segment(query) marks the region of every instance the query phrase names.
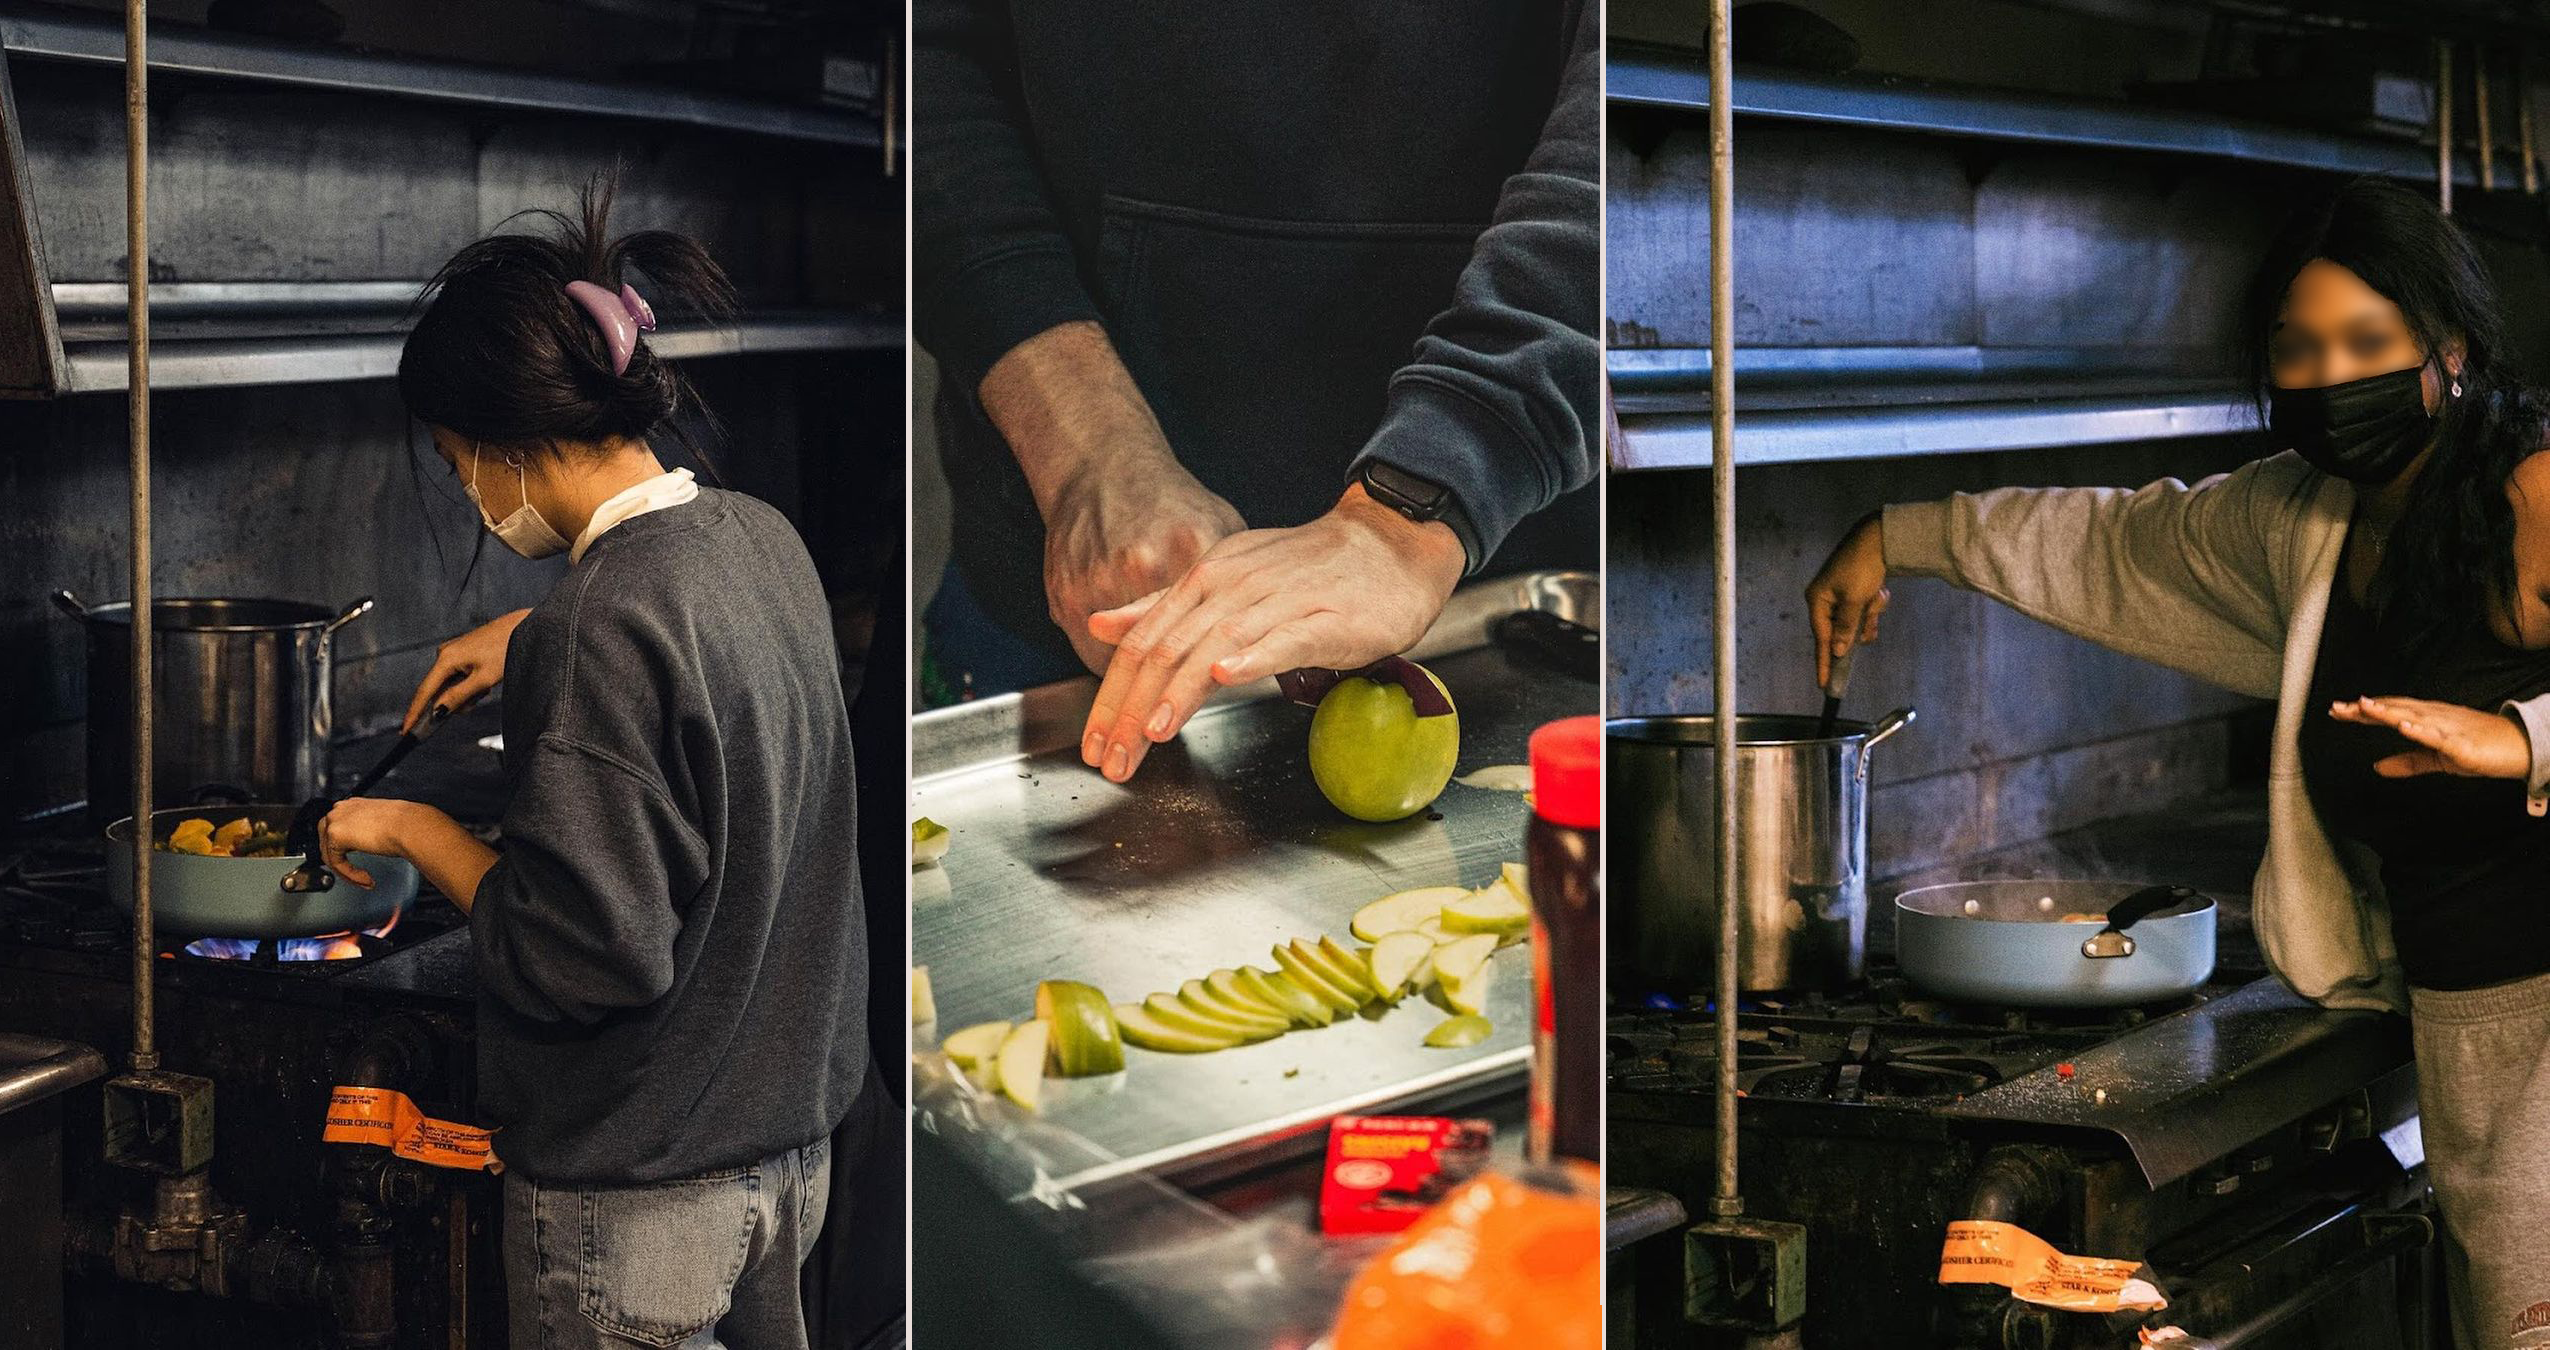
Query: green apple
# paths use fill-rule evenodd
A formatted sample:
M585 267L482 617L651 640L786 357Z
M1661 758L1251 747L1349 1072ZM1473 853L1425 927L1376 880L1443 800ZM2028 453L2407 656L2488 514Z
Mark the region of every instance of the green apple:
M1308 1028L1323 1027L1333 1022L1336 1014L1325 1002L1306 990L1289 975L1279 972L1269 972L1254 966L1244 966L1237 973L1238 983L1262 1002L1270 1002L1281 1008L1297 1027Z
M1051 980L1039 983L1035 1000L1036 1017L1052 1026L1050 1060L1055 1076L1071 1078L1101 1075L1121 1071L1125 1062L1118 1030L1108 1003L1101 991L1082 982Z
M1353 935L1367 942L1377 942L1390 933L1416 930L1426 921L1436 919L1447 905L1467 898L1472 892L1461 886L1435 886L1399 891L1382 897L1359 910L1349 924Z
M1431 1030L1423 1040L1427 1046L1437 1048L1463 1048L1477 1043L1492 1034L1493 1026L1487 1018L1474 1014L1461 1014L1444 1021Z
M1352 1014L1364 1000L1323 969L1324 959L1315 964L1311 955L1317 950L1295 939L1293 943L1276 945L1271 951L1279 966L1301 988L1339 1015Z
M1235 1034L1204 1034L1171 1025L1161 1020L1143 1005L1121 1004L1111 1010L1126 1040L1139 1047L1163 1053L1194 1054L1228 1049L1243 1043L1243 1038Z
M1040 1020L1030 1020L1012 1029L1004 1039L996 1058L1000 1093L1030 1112L1039 1110L1042 1078L1049 1046L1050 1025Z
M1309 762L1315 782L1333 805L1351 817L1370 822L1397 821L1422 810L1445 789L1459 754L1458 710L1435 717L1418 717L1408 691L1397 683L1352 676L1341 680L1319 701L1309 736ZM1449 704L1451 697L1438 678L1424 672Z
M1380 989L1382 998L1394 1001L1406 991L1414 977L1430 956L1434 944L1424 936L1413 932L1398 932L1385 935L1372 948L1366 960L1374 982Z
M941 1049L951 1061L961 1068L970 1069L992 1057L1011 1029L1011 1024L1005 1020L972 1025L951 1034L942 1043Z

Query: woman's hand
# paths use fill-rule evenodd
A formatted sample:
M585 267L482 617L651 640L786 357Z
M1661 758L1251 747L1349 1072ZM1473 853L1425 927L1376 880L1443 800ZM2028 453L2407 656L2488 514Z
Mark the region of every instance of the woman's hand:
M480 882L497 860L497 854L442 810L412 800L357 798L341 799L319 823L321 861L346 879L369 889L375 881L367 871L350 863L348 854L355 851L407 859L419 869L427 883L467 914L472 905Z
M401 732L413 730L430 707L438 704L453 714L469 705L502 680L510 635L531 610L521 608L441 643L433 664L417 688L401 724Z
M1113 782L1129 779L1150 747L1174 736L1213 690L1305 667L1356 668L1413 647L1437 617L1468 564L1459 536L1442 522L1413 522L1371 498L1356 484L1327 514L1298 527L1246 531L1222 540L1172 586L1086 620L1091 634L1115 648L1084 730L1082 759Z
M2338 720L2393 728L2418 746L2375 761L2375 772L2392 778L2440 772L2468 777L2528 779L2532 758L2528 735L2522 726L2504 715L2450 703L2415 698L2370 696L2331 704L2330 714Z
M1878 633L1878 619L1889 602L1879 513L1872 512L1852 527L1804 592L1815 643L1815 664L1818 687L1828 684L1832 660L1848 652L1856 642L1874 642Z
M359 798L341 799L320 821L318 835L322 861L340 876L368 889L375 883L367 870L351 863L347 855L353 851L396 857L407 857L406 839L417 812L442 813L430 807L407 800Z

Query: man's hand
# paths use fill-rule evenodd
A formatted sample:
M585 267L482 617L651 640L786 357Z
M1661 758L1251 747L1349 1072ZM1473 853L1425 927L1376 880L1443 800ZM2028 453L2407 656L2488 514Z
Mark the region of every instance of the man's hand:
M1105 671L1112 648L1088 630L1087 617L1168 586L1218 541L1245 527L1230 504L1204 487L1176 460L1151 410L1105 335L1094 323L1074 322L1042 332L1005 354L987 373L979 389L983 406L1022 467L1045 525L1044 576L1049 613L1093 672Z
M2405 777L2438 772L2470 777L2528 779L2532 754L2526 730L2510 717L2457 704L2403 697L2363 697L2331 704L2330 715L2342 721L2391 727L2417 746L2377 760L2373 767L2382 776Z
M442 643L437 649L434 663L413 694L400 728L402 732L413 731L430 706L438 704L453 714L468 706L502 680L510 636L531 610L523 609L510 612Z
M1415 523L1371 499L1358 483L1325 515L1300 527L1246 531L1222 540L1172 586L1087 619L1091 634L1116 648L1084 731L1083 760L1120 783L1137 769L1150 745L1173 737L1216 686L1236 685L1301 667L1356 668L1414 646L1441 611L1468 564L1465 549L1453 529L1439 522Z

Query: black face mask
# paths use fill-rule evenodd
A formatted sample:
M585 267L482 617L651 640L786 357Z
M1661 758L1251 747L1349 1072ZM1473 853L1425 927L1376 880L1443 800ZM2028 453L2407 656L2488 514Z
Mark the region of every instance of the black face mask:
M2319 388L2271 389L2268 428L2278 439L2323 471L2370 487L2393 481L2425 447L2433 435L2435 420L2426 410L2422 385L2423 365Z

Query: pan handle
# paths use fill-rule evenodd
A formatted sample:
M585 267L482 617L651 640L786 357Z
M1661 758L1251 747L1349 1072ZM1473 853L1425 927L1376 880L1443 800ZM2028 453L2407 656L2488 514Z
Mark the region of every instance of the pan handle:
M2203 898L2200 893L2179 885L2161 884L2146 887L2129 895L2110 907L2106 924L2082 944L2082 956L2091 959L2111 959L2132 956L2137 945L2126 929L2161 909L2186 898Z
M85 621L89 616L89 608L66 587L53 592L50 597L58 607L74 618Z
M320 630L322 640L331 637L337 629L367 612L374 606L374 597L366 595L351 602Z
M1863 751L1872 748L1916 720L1916 711L1911 706L1899 708L1880 719L1868 734L1861 747Z

